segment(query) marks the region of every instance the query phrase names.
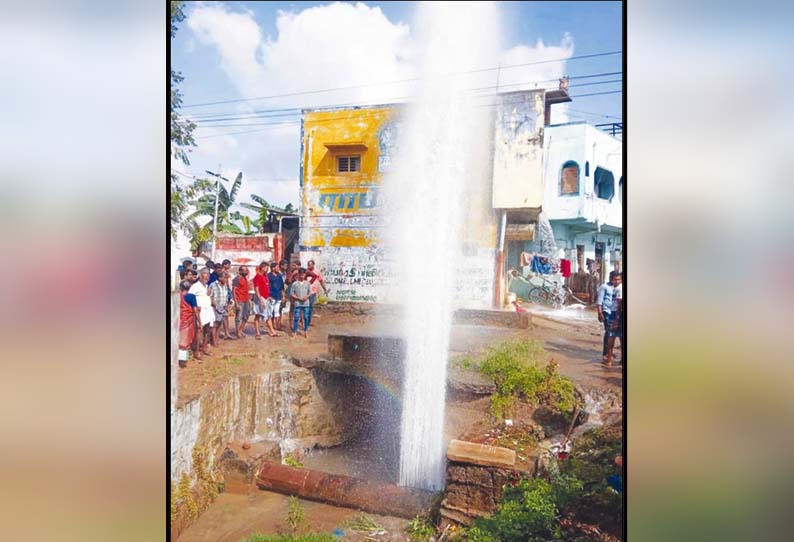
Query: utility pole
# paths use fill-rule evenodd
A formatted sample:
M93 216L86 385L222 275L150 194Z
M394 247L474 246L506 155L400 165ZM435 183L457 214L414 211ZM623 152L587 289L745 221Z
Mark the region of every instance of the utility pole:
M208 170L204 170L209 174L216 177L216 187L213 223L213 232L212 247L211 258L214 263L216 252L217 224L219 201L220 180L222 179L228 181L226 178L221 176L220 173L215 173ZM219 164L219 172L221 171L221 167Z

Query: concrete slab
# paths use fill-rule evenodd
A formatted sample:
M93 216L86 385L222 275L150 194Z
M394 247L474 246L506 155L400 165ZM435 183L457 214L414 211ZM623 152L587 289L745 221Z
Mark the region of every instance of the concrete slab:
M477 465L511 468L515 465L516 457L515 451L506 448L490 446L457 440L452 440L449 445L447 453L448 460L452 461Z

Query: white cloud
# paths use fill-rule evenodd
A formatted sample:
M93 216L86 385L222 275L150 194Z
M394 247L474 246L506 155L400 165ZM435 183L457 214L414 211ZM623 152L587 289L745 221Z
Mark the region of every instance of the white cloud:
M266 36L251 12L234 11L223 4L199 4L189 12L187 25L198 43L214 47L220 57L220 67L239 96L247 98L409 79L415 77L418 45L408 25L390 22L379 7L339 2L295 12L279 11L276 20L276 36ZM195 134L199 136L253 130L262 132L197 139L199 146L192 154L191 161L211 169L226 161L233 162L244 171L244 182L238 201L250 201L249 194L255 193L278 205L298 202L298 175L300 146L299 125L284 126L223 127L216 130L200 129ZM385 103L413 95L415 83L400 83L227 104L221 110L230 113L285 107L306 107L349 102ZM573 54L573 40L568 36L558 45L546 45L540 40L533 46L519 45L506 50L491 65L519 64L552 58L567 58ZM563 76L565 63L560 62L500 70L499 80L502 91L535 87L527 82ZM495 85L497 73L491 71L468 75L464 81L468 89ZM295 122L297 117L277 117L268 119L229 121L235 124L271 122ZM555 111L555 122L561 121L560 111ZM555 83L543 83L538 86L552 87Z
M508 91L538 88L549 88L556 87L556 81L566 74L566 62L550 62L501 70L499 79L500 89ZM500 64L504 66L511 66L530 63L552 59L566 59L571 57L574 52L573 38L567 33L559 46L547 46L540 38L534 47L529 47L525 45L518 45L503 52L500 58ZM567 104L552 106L552 123L567 122Z

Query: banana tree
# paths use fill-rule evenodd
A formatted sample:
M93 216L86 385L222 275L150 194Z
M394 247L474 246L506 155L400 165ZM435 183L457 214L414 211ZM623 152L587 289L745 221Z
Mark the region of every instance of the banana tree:
M191 232L191 248L195 251L202 243L212 241L212 219L215 212L216 194L214 190L190 202L195 210L186 218ZM243 232L239 226L233 222L237 220L242 220L242 215L237 211L231 212L241 185L243 175L241 171L235 179L229 191L220 180L217 192L217 232L242 234ZM201 217L207 217L211 218L202 226L198 226L196 219Z
M244 202L240 203L241 206L256 213L257 217L255 224L260 231L262 229L267 221L268 210L277 208L272 206L263 198L257 195L253 194L249 196L255 203L255 204Z

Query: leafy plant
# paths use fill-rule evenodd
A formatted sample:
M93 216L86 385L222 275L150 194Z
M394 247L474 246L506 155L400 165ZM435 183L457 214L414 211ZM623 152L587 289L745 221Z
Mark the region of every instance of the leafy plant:
M491 398L491 406L494 416L504 418L508 416L515 400L519 398L533 405L547 405L570 416L577 402L574 385L568 378L560 375L557 371L557 364L552 361L544 368L540 367L540 359L546 355L539 340L514 340L501 343L489 348L481 361L474 360L467 362L473 365L478 365L482 373L492 378L496 386L496 392Z
M255 223L259 229L262 229L267 221L269 210L278 208L272 206L263 198L257 195L253 194L249 196L254 202L253 204L245 202L240 203L241 206L256 213L258 215Z
M580 520L592 523L606 522L616 524L622 523L622 499L619 493L608 484L608 478L618 472L614 462L617 455L621 454L622 446L621 432L600 428L586 432L575 441L568 459L560 463L561 477L578 480L581 485L580 491L574 491L562 506L575 512Z
M302 468L304 465L296 458L292 456L286 456L284 459L284 463L289 466L297 468Z
M293 496L289 497L288 511L286 521L290 534L294 535L298 533L301 529L305 527L306 520L305 517L305 512L297 497Z
M486 518L478 518L466 533L466 542L544 542L569 538L561 525L567 523L569 531L572 524L592 527L597 524L603 529L619 530L622 520L622 503L620 495L608 485L608 477L615 473L614 459L621 451L621 434L617 431L597 429L584 434L576 440L568 459L554 464L549 481L539 478L523 479L513 486L505 487L501 501L493 515ZM597 540L592 537L586 540Z
M508 486L504 492L503 499L493 516L478 518L467 534L467 542L538 542L558 538L559 530L557 526L558 510L554 500L555 494L551 484L543 479L525 479L514 486Z
M431 538L435 536L436 532L435 528L429 520L425 518L417 516L409 524L405 529L409 536L410 542L428 542Z

